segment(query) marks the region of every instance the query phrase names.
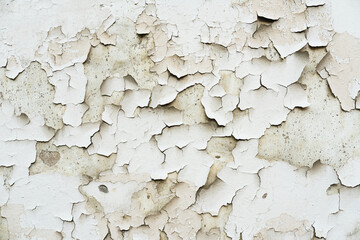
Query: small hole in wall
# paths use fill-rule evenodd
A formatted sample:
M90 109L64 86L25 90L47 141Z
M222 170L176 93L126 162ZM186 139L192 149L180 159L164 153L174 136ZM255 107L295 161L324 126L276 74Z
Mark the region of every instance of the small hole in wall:
M263 194L262 198L265 199L267 197L267 193Z
M221 157L218 155L216 155L215 158L219 159Z
M98 185L99 191L106 193L108 193L109 192L107 186L103 185L99 185L99 187Z

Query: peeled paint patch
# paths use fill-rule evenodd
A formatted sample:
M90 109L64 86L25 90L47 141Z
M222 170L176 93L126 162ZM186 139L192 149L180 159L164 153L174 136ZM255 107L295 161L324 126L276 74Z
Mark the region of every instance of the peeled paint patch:
M96 154L89 155L86 149L74 146L70 148L66 146L55 146L52 141L45 143L41 143L39 141L36 145L36 161L31 165L30 170L30 174L36 174L48 172L57 172L61 174L72 176L85 175L92 177L96 177L99 173L111 168L115 161L116 156L114 154L106 157ZM43 160L40 156L41 152L50 152L55 159L53 158ZM61 157L55 163L57 156Z
M359 133L360 129L352 123L359 121L360 115L357 111L346 113L342 111L337 100L332 95L325 80L323 80L313 72L307 71L302 82L307 85L307 90L309 98L310 106L304 110L296 109L289 113L286 121L279 126L272 127L266 131L264 136L260 138L259 145L259 157L269 160L280 160L289 162L294 165L299 166L310 166L318 160L325 164L338 168L345 164L350 158L359 156L360 154L357 146L360 142Z
M49 83L45 72L41 69L39 64L35 62L30 64L15 80L11 80L3 76L0 82L0 90L3 98L8 100L14 107L15 114L19 116L22 112L29 117L30 121L34 118L43 117L47 126L56 129L62 128L63 124L61 117L65 109L63 106L53 104L53 100L55 95L54 87Z

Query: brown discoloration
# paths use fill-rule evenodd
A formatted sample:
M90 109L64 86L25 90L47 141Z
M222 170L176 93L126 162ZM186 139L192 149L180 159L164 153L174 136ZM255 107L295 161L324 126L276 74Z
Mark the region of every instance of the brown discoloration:
M117 154L113 154L108 157L106 157L96 154L89 155L86 149L74 146L70 148L66 146L58 146L58 147L53 144L53 140L52 140L48 142L38 142L36 145L37 153L40 153L43 151L48 152L59 152L60 160L54 165L50 166L43 161L38 154L37 154L35 163L32 164L30 168L30 175L35 174L43 173L51 171L52 172L54 171L62 174L74 176L82 175L86 175L94 178L101 172L110 169L113 165Z
M50 167L55 165L60 159L60 153L56 151L46 151L42 150L39 155L40 158L46 165L50 166Z

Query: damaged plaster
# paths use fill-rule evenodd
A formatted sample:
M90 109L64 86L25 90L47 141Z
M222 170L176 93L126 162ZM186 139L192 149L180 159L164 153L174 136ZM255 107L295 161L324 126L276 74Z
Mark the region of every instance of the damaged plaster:
M145 240L238 239L247 240L288 239L305 240L322 239L335 240L360 239L359 222L360 174L360 111L360 32L358 27L360 4L355 0L274 0L179 1L171 0L127 0L123 1L101 0L57 1L9 0L0 2L0 173L0 240L89 240Z

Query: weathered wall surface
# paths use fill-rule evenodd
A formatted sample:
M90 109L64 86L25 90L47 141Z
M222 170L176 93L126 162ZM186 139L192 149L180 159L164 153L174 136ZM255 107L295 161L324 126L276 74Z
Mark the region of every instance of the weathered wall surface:
M57 239L103 240L143 239L211 239L356 240L360 239L360 94L360 14L360 2L356 0L183 0L136 0L130 1L96 0L5 0L0 3L0 239L26 240Z

